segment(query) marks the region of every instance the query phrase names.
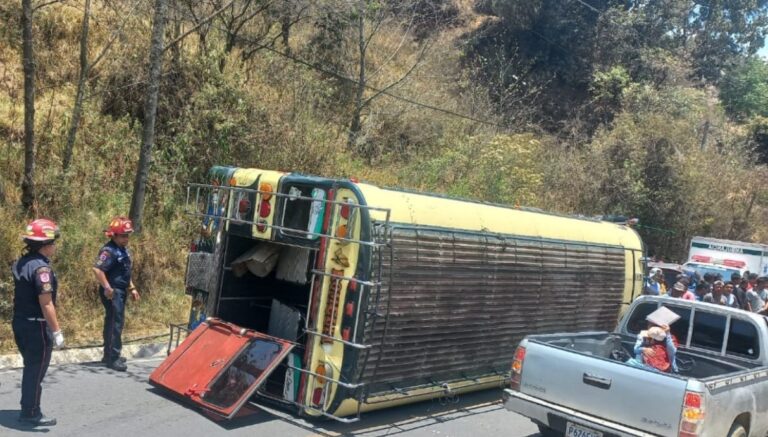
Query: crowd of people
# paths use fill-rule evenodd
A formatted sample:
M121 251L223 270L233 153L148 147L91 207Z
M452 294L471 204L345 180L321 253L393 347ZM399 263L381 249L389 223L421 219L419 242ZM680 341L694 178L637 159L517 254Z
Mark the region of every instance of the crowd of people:
M726 280L719 274L708 273L702 276L694 272L677 274L675 283L670 287L666 286L662 270L654 267L650 271L644 287L643 293L649 295L664 295L673 298L702 301L741 309L747 311L768 315L768 277L761 277L757 274L746 272L743 276L737 272L731 275L730 280Z

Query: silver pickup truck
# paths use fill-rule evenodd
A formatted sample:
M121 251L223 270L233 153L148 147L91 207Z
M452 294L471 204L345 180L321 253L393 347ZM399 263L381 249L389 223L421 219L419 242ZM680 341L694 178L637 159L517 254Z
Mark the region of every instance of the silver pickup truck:
M657 435L683 437L739 437L768 435L768 325L766 317L723 306L663 297L642 296L630 306L614 332L589 332L527 336L520 344L515 354L509 388L504 391L506 409L530 418L538 426L543 436L594 437ZM679 342L676 361L678 373L664 373L626 364L626 360L634 355L634 346L638 333L647 327L646 316L662 305L682 316L670 329Z

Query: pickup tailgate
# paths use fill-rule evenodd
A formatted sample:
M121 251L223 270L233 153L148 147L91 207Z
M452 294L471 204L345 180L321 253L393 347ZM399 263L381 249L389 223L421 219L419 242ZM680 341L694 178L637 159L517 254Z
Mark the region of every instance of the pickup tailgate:
M529 339L526 346L526 353L522 370L521 391L526 394L597 417L655 434L668 435L677 435L685 390L688 383L685 379L630 366L618 362L596 357Z

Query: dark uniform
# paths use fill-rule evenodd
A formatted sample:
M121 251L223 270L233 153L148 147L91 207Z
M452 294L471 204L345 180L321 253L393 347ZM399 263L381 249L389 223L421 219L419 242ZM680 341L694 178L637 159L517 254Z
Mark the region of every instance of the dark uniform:
M107 363L111 363L120 358L122 343L121 337L124 324L125 307L128 289L131 282L131 270L132 264L129 250L110 241L101 248L95 267L103 271L113 291L113 296L111 300L106 297L104 288L99 286L100 297L105 310L105 315L103 332L104 346L104 359Z
M39 416L42 388L41 383L49 366L53 344L49 327L43 315L38 296L47 293L52 294L52 299L55 306L57 291L57 280L47 258L38 253L24 255L13 265L12 270L15 285L13 327L15 341L23 358L22 396L21 400L22 416L28 417Z

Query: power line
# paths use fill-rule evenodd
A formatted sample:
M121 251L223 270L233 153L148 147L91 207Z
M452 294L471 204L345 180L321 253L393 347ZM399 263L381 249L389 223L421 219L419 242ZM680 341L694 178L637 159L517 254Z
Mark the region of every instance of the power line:
M510 126L503 125L490 121L481 119L429 104L417 101L411 98L392 93L384 89L377 88L368 84L363 84L366 89L373 91L410 104L471 121L504 129L511 129ZM268 45L256 43L243 37L238 37L238 39L243 40L253 45L257 48L262 48L288 59L294 62L359 86L361 84L357 80L349 77L320 65L313 63L276 49Z
M593 6L587 3L583 0L574 0L581 4L593 11L599 15L602 15L604 12Z
M366 83L364 87L369 90L373 91L410 104L474 122L509 130L511 126L502 125L491 121L481 119L426 103L420 102L411 98L392 93L385 88L381 89L372 86ZM249 43L257 49L265 49L278 55L297 63L353 84L359 86L360 82L336 71L331 70L324 66L304 60L293 55L276 49L272 46L256 42L237 34L236 39L242 41ZM228 30L214 25L219 30L225 32Z

